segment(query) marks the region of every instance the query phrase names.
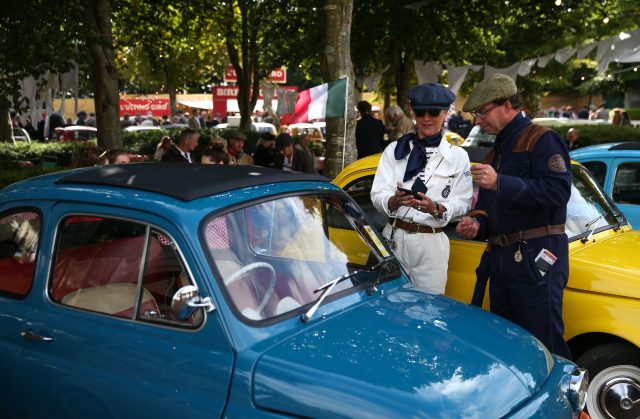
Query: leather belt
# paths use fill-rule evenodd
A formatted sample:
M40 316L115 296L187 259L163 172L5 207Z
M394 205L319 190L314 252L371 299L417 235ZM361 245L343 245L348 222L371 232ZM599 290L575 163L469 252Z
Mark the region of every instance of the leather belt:
M548 235L561 234L565 232L565 224L560 224L558 225L550 225L542 227L525 230L510 234L502 234L489 237L489 243L503 247L506 247L512 244L525 240L546 236Z
M416 233L438 233L442 232L445 228L437 228L425 225L405 221L401 219L397 218L390 218L389 223L394 227L399 228L413 234Z

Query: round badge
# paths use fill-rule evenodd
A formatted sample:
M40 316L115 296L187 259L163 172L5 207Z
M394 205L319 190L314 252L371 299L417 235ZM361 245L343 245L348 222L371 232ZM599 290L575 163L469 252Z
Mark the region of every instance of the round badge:
M448 184L443 190L441 195L442 195L443 198L447 198L449 195L451 191L451 188Z

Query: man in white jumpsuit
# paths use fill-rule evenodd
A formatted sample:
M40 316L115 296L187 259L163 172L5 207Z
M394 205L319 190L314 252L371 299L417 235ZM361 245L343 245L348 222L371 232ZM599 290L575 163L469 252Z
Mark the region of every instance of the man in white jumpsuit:
M449 254L449 241L443 229L450 221L460 218L469 211L473 192L469 158L464 149L448 144L442 127L448 111L456 96L443 86L435 83L426 83L409 89L408 96L415 121L415 129L387 147L380 160L371 190L371 199L377 210L390 216L389 223L383 230L383 234L390 242L395 254L416 286L433 293L441 294L445 292ZM399 188L412 190L415 194L402 192Z

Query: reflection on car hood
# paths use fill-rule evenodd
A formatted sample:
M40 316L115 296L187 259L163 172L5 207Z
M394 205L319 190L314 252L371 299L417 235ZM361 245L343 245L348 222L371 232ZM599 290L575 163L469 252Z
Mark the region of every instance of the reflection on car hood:
M502 417L536 392L548 375L546 358L539 342L514 324L446 297L432 295L410 288L386 294L359 307L311 325L308 330L273 347L263 355L255 368L254 400L262 408L309 417L341 416L346 417L392 417L415 416L417 412L428 416L430 412L447 412L448 417Z
M615 235L603 240L600 238L605 234L595 235L596 242L592 244L587 243L583 249L572 253L570 261L570 270L568 286L570 288L587 290L591 292L636 298L640 298L640 289L638 285L640 269L640 258L636 255L640 245L640 229L630 231L620 231Z

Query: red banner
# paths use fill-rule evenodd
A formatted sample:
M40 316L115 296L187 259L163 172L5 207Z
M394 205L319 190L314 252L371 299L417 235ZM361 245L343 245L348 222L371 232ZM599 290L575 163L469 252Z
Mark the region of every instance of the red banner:
M170 114L169 99L120 99L120 114L121 118L125 113L134 116L139 113L145 116L150 111L154 117L160 117Z
M282 84L286 83L286 68L280 67L271 71L270 76L264 80L271 83L278 83ZM223 81L229 83L237 83L238 79L235 69L233 65L227 65L224 72L223 77Z

